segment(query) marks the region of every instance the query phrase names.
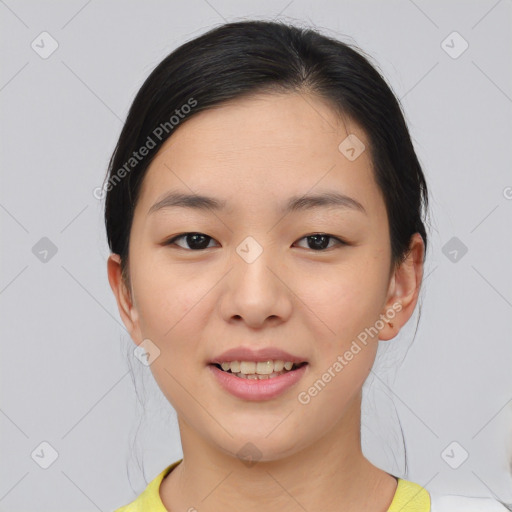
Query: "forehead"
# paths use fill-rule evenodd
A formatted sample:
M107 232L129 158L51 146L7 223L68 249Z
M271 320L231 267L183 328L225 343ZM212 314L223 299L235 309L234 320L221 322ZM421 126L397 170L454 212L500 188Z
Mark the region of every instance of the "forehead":
M171 189L223 198L236 195L239 203L229 202L234 209L246 206L262 207L270 203L281 204L290 197L313 192L317 189L332 190L355 198L370 210L380 196L374 181L367 137L357 124L346 117L342 119L327 103L312 95L294 94L262 94L248 98L234 100L194 115L183 123L163 145L149 167L144 179L139 201L145 214L162 194ZM356 137L367 148L354 160L350 160L339 147L349 134Z

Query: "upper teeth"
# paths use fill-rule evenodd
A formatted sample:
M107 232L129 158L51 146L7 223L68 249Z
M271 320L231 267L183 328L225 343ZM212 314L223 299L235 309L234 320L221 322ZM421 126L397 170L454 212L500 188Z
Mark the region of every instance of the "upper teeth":
M274 372L279 372L283 370L291 370L294 363L289 361L285 362L280 360L270 360L268 361L259 362L249 361L234 361L221 363L221 367L225 371L231 370L232 373L270 375Z

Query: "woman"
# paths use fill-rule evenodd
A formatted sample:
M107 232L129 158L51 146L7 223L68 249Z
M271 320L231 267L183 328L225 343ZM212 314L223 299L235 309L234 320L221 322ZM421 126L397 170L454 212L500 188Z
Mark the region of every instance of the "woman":
M392 340L414 313L422 281L427 235L423 219L428 203L427 186L399 105L388 85L363 55L347 45L310 31L275 22L249 21L223 25L177 48L156 67L137 94L109 165L105 215L109 245L108 276L123 321L161 389L177 413L184 458L166 467L137 499L120 511L316 510L429 512L432 506L430 494L418 484L392 475L370 463L361 452L360 430L362 388L375 360L379 340Z

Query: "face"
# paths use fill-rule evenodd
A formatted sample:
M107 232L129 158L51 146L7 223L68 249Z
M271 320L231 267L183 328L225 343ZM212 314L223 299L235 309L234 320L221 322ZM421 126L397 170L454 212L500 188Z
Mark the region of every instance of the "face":
M117 294L123 318L135 343L151 340L147 350L157 355L150 367L161 390L178 413L179 423L225 453L236 454L248 441L257 446L263 460L278 459L312 444L347 422L373 364L380 336L393 337L379 315L385 314L394 324L406 322L408 313L396 298L408 299L392 274L388 220L384 203L373 176L369 151L365 150L356 158L338 148L350 132L368 148L369 144L364 132L346 118L345 123L321 99L297 94L268 94L231 102L191 117L166 141L146 173L134 215L129 244L131 289L123 304L122 294ZM240 347L252 349L279 348L307 363L299 379L273 397L242 398L223 388L209 363L225 351ZM219 202L219 207L172 205L151 208L172 192L207 196ZM352 198L341 204L302 201L287 211L290 200L324 193L340 194ZM114 288L113 262L108 273Z

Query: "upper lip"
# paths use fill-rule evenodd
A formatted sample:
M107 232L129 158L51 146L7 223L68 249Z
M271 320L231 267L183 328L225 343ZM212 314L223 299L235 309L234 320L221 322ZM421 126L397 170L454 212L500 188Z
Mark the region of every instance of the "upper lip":
M260 349L255 349L241 346L236 348L231 349L224 352L209 361L210 364L220 364L224 362L239 361L247 361L262 362L272 360L281 360L285 362L289 361L298 364L306 361L305 359L275 347L268 347Z

